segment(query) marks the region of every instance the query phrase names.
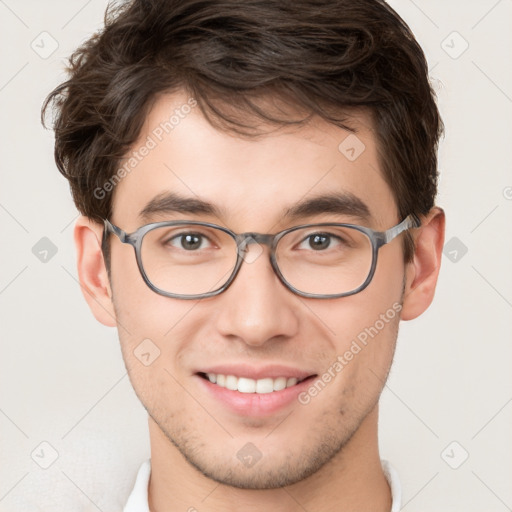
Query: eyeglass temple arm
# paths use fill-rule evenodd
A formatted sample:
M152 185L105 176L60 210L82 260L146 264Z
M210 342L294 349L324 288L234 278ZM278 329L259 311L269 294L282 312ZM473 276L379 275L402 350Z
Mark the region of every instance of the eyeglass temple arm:
M385 243L388 243L395 238L400 234L405 231L411 228L417 228L421 226L421 222L419 218L414 214L409 214L399 225L395 226L384 232L385 238Z
M115 234L119 238L122 243L128 243L128 234L116 226L112 224L106 219L104 219L104 229L102 245L103 246L105 245L107 238L110 233Z

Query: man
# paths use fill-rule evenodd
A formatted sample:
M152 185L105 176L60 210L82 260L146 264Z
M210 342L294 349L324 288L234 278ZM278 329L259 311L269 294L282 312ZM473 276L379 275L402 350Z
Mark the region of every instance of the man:
M141 468L124 511L359 511L385 512L400 510L400 486L395 472L379 458L377 433L378 401L392 362L400 320L414 319L426 310L434 297L444 235L444 212L434 204L437 186L436 149L442 125L428 80L425 57L405 23L383 1L251 1L138 0L108 11L105 29L85 43L70 60L70 79L50 94L46 104L55 106L56 162L69 181L75 202L82 215L75 226L79 281L96 320L118 329L123 356L133 387L149 415L151 458Z

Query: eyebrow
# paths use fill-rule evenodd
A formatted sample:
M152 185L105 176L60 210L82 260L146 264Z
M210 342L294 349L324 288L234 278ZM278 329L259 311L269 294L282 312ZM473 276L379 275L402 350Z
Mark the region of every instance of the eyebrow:
M284 210L283 216L284 220L291 221L306 217L328 213L342 215L348 215L367 222L371 217L370 210L364 202L351 192L325 194L303 200L291 207ZM174 213L178 213L195 215L200 214L213 216L224 219L227 215L224 209L208 201L202 199L182 196L175 193L161 193L149 201L140 212L139 217L144 221L150 220L153 216Z
M285 219L294 220L304 217L327 213L342 215L347 215L358 218L363 221L367 221L372 217L369 208L363 201L353 194L348 192L342 193L334 193L317 196L300 202L285 211L284 215Z
M174 193L161 193L148 202L140 212L138 216L144 220L148 220L153 216L157 214L179 213L211 215L219 218L223 216L223 210L214 204L204 200L195 198L181 196Z

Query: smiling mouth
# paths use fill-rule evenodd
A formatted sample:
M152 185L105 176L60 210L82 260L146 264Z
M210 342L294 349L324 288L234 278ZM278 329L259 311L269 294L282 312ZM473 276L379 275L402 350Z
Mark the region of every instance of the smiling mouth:
M313 375L300 379L293 377L286 377L254 379L229 375L210 373L203 373L201 372L197 374L204 379L209 381L213 384L226 389L243 393L267 394L283 390L294 386L304 381L316 377Z

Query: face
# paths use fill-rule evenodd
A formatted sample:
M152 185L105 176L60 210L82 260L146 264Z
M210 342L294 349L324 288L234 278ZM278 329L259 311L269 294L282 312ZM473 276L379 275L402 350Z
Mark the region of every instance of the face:
M374 409L393 358L405 272L400 238L381 248L375 274L369 286L358 294L336 299L303 298L289 291L270 267L269 247L252 245L235 281L221 295L199 300L174 299L157 294L144 283L136 264L133 248L111 236L111 286L122 351L132 384L159 432L197 469L216 481L242 488L268 488L289 485L313 474L339 453ZM281 130L257 139L243 139L214 129L200 114L199 108L183 108L189 97L179 94L160 97L151 110L134 151L148 143L148 135L156 144L137 163L115 188L111 222L129 233L150 222L168 220L198 220L221 225L235 232L275 233L295 225L322 222L346 222L384 231L399 222L395 201L379 170L379 160L369 118L361 113L351 121L366 149L352 162L337 147L351 133L318 120L300 128ZM366 205L370 215L365 219L345 211L316 211L291 219L284 214L300 202L332 194L353 196ZM231 376L287 382L291 387L269 393L247 393L226 389L204 378L205 373ZM143 218L140 214L154 198L165 193L206 201L218 209L214 212L159 211ZM157 128L179 108L179 122L166 134ZM149 355L141 362L141 346Z

